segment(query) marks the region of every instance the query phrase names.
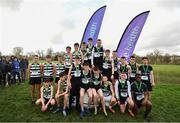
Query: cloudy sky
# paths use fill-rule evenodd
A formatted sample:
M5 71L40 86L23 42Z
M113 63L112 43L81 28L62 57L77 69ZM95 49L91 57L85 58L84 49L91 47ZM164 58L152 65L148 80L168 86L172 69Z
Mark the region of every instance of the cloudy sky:
M12 53L13 47L19 46L24 48L24 53L31 51L36 51L40 49L46 50L48 48L53 48L54 51L61 51L66 49L64 48L68 45L72 46L74 42L80 42L86 25L91 15L100 7L104 5L108 5L106 11L99 36L103 40L103 44L105 48L116 49L119 42L121 36L124 30L130 21L138 14L144 11L150 10L151 11L144 27L141 34L137 44L134 52L139 55L144 55L149 52L158 49L167 53L180 55L180 0L0 0L0 51L4 54L8 54Z

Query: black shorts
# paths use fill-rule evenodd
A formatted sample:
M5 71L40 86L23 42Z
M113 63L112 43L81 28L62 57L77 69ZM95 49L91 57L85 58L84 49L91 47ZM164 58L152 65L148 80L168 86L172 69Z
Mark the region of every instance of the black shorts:
M97 91L102 87L99 85L92 85L91 89L92 88L95 89Z
M52 78L43 78L43 82L46 82L44 81L49 80L51 82L53 82L54 79Z
M147 87L148 91L152 91L152 86L150 82L148 81L142 81Z
M44 100L44 104L46 105L48 103L49 99L45 98L43 98Z
M135 78L131 78L131 76L129 80L130 84L134 82L135 80Z
M65 74L68 75L69 69L71 68L65 68Z
M29 82L30 85L39 84L41 84L42 80L41 82L41 77L30 77Z
M128 97L129 96L125 97L119 96L121 97L119 98L120 104L125 104L126 101Z
M80 87L86 90L84 91L86 92L90 87L90 85L88 84L84 84L82 82Z
M59 80L59 77L56 77L55 80L56 85L57 84Z
M144 99L140 100L135 100L135 103L139 109L142 105L142 102Z

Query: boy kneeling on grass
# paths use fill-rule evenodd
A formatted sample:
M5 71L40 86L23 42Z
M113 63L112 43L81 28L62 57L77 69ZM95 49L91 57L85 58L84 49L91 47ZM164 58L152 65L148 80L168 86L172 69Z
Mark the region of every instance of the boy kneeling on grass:
M64 102L63 107L63 115L66 116L67 116L67 112L66 111L68 103L69 93L69 89L67 85L66 76L65 72L61 73L60 72L59 78L60 78L58 82L58 83L57 87L58 85L56 96L55 94L55 98L57 103L57 109L52 113L56 113L60 111L61 110L60 107L60 97L63 97L64 101L63 104Z
M144 118L148 120L147 118L148 118L149 113L150 113L152 108L152 104L150 100L148 100L148 89L146 85L146 84L141 81L141 74L139 74L137 73L135 77L136 80L131 86L132 99L133 99L135 105L134 106L133 111L136 116L138 112L141 107L145 107L145 109L146 109L144 114Z
M104 97L105 102L108 102L109 104L109 110L113 113L115 113L115 109L114 111L112 107L116 102L115 96L112 83L109 81L108 82L108 77L107 76L103 76L102 81L101 89L102 89Z
M48 106L52 106L55 105L55 100L53 98L53 85L52 87L51 83L49 79L46 79L45 82L44 82L42 87L41 88L41 98L36 101L36 103L37 105L42 104L41 111L43 112L47 111L48 107ZM51 109L53 107L49 108Z

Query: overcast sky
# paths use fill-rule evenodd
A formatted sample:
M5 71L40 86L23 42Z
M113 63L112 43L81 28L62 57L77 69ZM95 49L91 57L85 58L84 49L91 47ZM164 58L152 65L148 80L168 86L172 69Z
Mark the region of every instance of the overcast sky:
M80 42L86 25L89 19L94 12L100 7L104 5L108 5L106 11L100 32L99 36L102 40L105 48L116 49L117 46L124 30L130 21L138 14L144 11L150 10L150 13L148 17L139 39L134 52L139 55L144 55L149 52L158 49L167 53L180 55L180 0L0 0L0 51L4 54L8 54L12 53L13 47L19 46L24 48L24 53L31 51L34 51L42 49L53 48L54 51L60 51L64 50L67 45L73 46L73 43Z

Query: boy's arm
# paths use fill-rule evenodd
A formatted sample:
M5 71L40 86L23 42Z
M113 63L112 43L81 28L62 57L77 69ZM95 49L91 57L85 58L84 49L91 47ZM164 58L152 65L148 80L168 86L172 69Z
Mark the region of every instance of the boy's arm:
M43 87L41 87L41 96L42 106L45 106L44 102L43 93Z

